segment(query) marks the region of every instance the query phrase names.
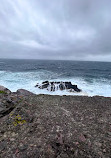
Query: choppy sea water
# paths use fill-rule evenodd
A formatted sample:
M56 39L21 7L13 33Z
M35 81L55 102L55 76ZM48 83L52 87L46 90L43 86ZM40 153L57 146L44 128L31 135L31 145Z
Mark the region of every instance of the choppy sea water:
M98 95L102 96L111 97L111 63L109 62L94 62L74 61L58 61L28 60L16 60L0 59L0 85L2 85L8 88L12 91L14 92L18 89L22 88L28 90L37 94L42 94L63 95L86 95L91 96ZM46 90L41 90L37 88L35 88L36 83L43 83L41 82L46 80L53 81L70 81L74 84L78 84L78 88L82 89L82 93L73 93L65 91L61 91L59 90L55 92L49 92Z

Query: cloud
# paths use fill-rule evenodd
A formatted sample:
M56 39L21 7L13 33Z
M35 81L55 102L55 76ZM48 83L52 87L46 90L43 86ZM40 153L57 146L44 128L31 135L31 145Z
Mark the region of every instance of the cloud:
M1 0L0 7L0 58L27 58L48 59L57 59L80 60L100 60L111 61L111 58L109 59L111 55L111 16L111 2L108 0L95 0L91 1L87 0L83 1L84 0L55 0L57 1L44 0L38 1L40 0L17 0Z

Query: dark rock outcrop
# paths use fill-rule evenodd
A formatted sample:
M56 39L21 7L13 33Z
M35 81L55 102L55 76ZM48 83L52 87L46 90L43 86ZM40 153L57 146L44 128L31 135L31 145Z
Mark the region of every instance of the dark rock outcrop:
M37 87L41 89L46 89L50 91L54 91L58 90L58 89L62 91L63 90L69 90L71 92L81 92L81 89L78 88L77 85L74 85L70 82L53 82L45 81L43 82L41 83L43 84L38 84L34 87Z

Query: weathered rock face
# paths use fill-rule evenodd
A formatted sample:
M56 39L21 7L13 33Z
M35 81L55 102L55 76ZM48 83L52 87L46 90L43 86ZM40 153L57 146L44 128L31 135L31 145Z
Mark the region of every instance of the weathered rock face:
M8 94L1 94L0 101L0 118L8 114L14 109L17 102L17 98L13 96L13 93L12 95Z
M39 84L38 84L34 87L37 87L41 89L48 89L46 90L51 91L62 90L60 91L65 90L69 90L71 92L81 92L81 90L76 86L78 85L72 85L72 83L70 82L54 82L44 81L44 83L43 81L41 85Z
M33 93L24 89L18 89L16 93L19 95L27 96L30 95L35 95Z
M0 86L0 118L5 116L9 114L16 106L20 100L21 96L24 97L33 96L34 94L26 90L22 89L17 90L17 92L12 92L8 89L2 86Z
M2 94L0 94L0 102L4 102L6 100L10 102L17 98L18 101L15 105L15 107L12 112L0 118L0 158L110 158L111 156L111 102L111 98L98 97L74 96L62 96L40 95L32 95L23 97L19 96L14 93L13 96Z
M0 85L0 93L5 93L10 94L12 92L10 90L5 87Z

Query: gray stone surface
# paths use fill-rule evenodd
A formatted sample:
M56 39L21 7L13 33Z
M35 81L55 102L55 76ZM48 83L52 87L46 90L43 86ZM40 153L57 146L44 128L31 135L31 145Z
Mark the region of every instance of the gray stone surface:
M93 97L77 96L57 96L41 95L37 95L19 96L14 93L13 95L6 95L0 94L0 100L3 105L7 102L6 100L10 98L14 103L15 107L12 111L0 119L0 145L3 144L3 147L0 148L0 157L3 158L13 158L11 157L20 158L74 158L110 158L111 154L111 98L106 98L97 96ZM7 103L7 108L12 103Z

